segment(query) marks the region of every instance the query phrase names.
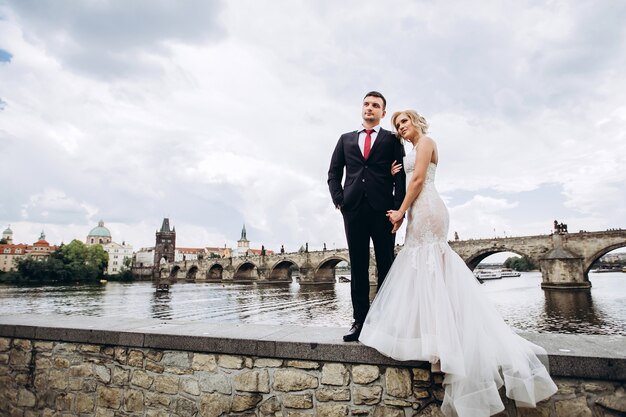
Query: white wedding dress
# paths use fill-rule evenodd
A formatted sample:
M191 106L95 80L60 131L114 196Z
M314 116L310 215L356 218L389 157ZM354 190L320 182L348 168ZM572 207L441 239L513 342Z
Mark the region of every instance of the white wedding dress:
M436 165L431 163L421 192L407 213L408 221L404 247L398 254L368 313L359 339L363 344L373 347L385 355L400 361L412 360L439 361L444 377L445 394L441 410L448 417L487 417L504 409L498 390L504 384L506 388L506 396L515 400L519 407L531 407L555 393L557 388L537 355L546 355L545 350L527 341L512 331L484 294L473 274L447 243L448 225L448 212L434 185ZM415 148L403 159L408 184L415 165Z

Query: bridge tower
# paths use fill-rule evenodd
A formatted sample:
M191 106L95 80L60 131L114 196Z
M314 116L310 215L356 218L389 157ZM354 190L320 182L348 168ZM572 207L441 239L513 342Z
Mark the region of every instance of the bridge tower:
M156 231L155 255L154 264L157 271L162 260L166 262L175 262L175 250L176 232L174 227L171 231L168 218L164 218L160 231Z

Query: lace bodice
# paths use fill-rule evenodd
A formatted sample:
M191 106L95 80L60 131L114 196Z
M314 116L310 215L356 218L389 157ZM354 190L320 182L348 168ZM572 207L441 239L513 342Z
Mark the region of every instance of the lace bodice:
M407 212L407 216L408 220L405 241L405 246L418 246L427 244L447 242L448 226L449 221L447 208L438 193L435 187L435 177L437 165L431 162L428 167L425 181L421 191L417 198ZM403 164L407 177L407 188L412 186L411 181L414 172L416 153L415 148L404 157Z

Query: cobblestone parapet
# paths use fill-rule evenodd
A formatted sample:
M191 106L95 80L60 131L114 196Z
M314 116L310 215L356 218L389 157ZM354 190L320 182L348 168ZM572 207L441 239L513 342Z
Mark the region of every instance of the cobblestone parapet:
M423 362L403 363L386 360L378 362L372 350L359 344L338 342L344 329L318 328L289 328L266 326L237 326L219 325L222 336L209 335L213 326L201 324L172 323L168 325L153 321L111 323L109 328L103 329L98 319L40 318L17 316L0 316L0 415L27 417L32 416L96 415L103 416L314 416L438 416L442 391L442 374L432 374L428 364ZM506 410L497 416L616 416L626 412L625 378L594 378L563 375L555 378L560 391L536 409L517 409L512 402L505 401ZM625 360L619 338L609 337L603 345L601 337L589 340L601 359L613 361L614 375L621 375ZM555 337L547 341L549 350L567 350L567 344ZM268 352L273 343L272 354L248 353L256 349ZM559 353L575 355L581 361L582 351ZM168 346L145 346L147 342L155 345L161 341ZM206 342L202 349L189 349L200 345L200 341ZM307 342L298 341L307 333ZM333 345L340 354L331 354ZM177 337L183 338L175 348Z

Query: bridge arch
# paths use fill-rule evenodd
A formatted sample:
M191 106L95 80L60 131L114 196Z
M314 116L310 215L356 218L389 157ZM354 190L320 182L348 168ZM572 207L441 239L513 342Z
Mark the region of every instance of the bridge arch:
M250 262L245 262L237 267L233 276L233 281L257 281L259 277L258 270L256 265Z
M585 276L588 276L588 272L589 272L593 264L600 258L610 252L614 250L619 248L626 247L626 239L621 242L614 243L596 251L595 253L589 256L585 259L585 263L583 267Z
M186 274L186 280L194 280L196 279L196 275L198 271L198 266L196 265L192 265L188 270Z
M295 262L289 259L283 259L274 264L271 268L268 276L268 280L275 281L281 281L292 282L292 270L295 268L299 269L299 265Z
M176 279L177 277L177 275L181 268L177 265L174 265L170 271L169 276L170 279Z
M333 255L320 261L314 271L314 281L321 281L326 282L330 281L335 282L335 266L341 262L345 262L349 263L349 258L337 255Z
M494 247L483 248L479 250L464 260L468 267L473 270L486 258L494 254L498 253L507 252L511 252L517 254L521 256L525 256L531 260L534 264L539 265L539 261L532 256L517 249L509 247L498 246Z
M222 265L218 263L214 264L207 270L206 275L206 280L211 281L221 281L223 278L223 273L224 269Z

